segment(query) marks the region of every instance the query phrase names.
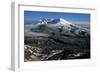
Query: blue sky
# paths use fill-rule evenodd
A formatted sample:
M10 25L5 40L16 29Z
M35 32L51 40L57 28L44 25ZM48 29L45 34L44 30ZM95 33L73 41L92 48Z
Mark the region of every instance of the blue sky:
M35 11L24 11L24 21L29 21L38 20L42 18L54 19L63 18L68 21L75 24L90 24L90 14L85 14L81 13L83 14L79 13L69 13L55 12L49 12Z

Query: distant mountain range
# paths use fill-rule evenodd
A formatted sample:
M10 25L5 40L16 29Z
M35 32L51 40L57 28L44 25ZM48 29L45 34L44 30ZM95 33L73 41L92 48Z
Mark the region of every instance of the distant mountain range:
M36 23L26 24L25 27L25 32L29 32L27 33L32 32L30 33L35 32L41 32L48 33L52 32L57 33L64 33L64 34L68 33L77 35L84 36L90 34L90 29L85 28L78 25L73 24L70 22L62 18L58 18L60 19L41 19L37 21L34 22ZM86 25L85 26L86 28Z

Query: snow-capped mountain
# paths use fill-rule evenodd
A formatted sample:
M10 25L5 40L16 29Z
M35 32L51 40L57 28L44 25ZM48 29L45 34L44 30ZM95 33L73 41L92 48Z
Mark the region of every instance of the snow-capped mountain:
M50 20L44 19L39 25L38 23L38 27L42 27L44 30L44 27L49 29L47 29L47 30L51 29L49 30L54 30L56 32L57 31L71 33L75 34L79 35L77 34L81 35L85 35L90 32L86 29L71 23L71 22L68 21L62 18L58 18L60 19L54 19Z
M69 33L83 36L89 34L89 31L86 29L72 23L62 18L58 18L60 19L40 19L36 24L32 24L32 28L31 26L30 30L33 29L33 32L35 30L47 32L49 33L50 32L62 33L66 33L64 34ZM26 27L26 29L27 29L27 28ZM28 29L29 29L29 28L28 27Z
M66 29L72 26L69 25L75 25L71 23L62 18L58 18L60 19L50 19L52 20L48 19L50 20L46 19L41 19L39 23L37 23L37 26L44 25L45 25L52 28L59 28L64 27Z

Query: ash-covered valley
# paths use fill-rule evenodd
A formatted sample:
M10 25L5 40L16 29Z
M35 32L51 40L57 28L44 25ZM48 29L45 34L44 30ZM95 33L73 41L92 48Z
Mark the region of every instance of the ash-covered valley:
M60 19L41 19L36 21L30 22L32 23L25 22L24 25L24 60L25 62L34 61L40 61L57 60L61 60L78 59L89 59L90 57L90 28L89 23L87 26L82 24L82 27L81 24L73 24L62 18L58 18Z

